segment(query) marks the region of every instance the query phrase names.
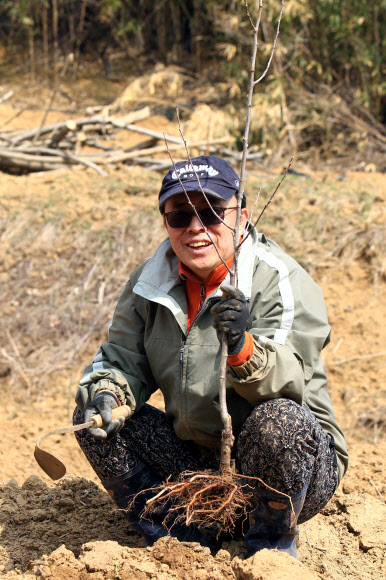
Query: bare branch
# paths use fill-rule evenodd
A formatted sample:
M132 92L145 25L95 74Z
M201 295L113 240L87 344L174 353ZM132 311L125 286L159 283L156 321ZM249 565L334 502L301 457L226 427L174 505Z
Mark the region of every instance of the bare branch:
M221 448L220 471L224 478L231 479L234 469L232 469L231 452L234 441L231 418L228 411L226 401L226 380L228 347L228 338L224 332L222 339L222 345L220 367L220 383L219 390L220 410L223 426ZM183 140L188 158L198 183L200 190L204 197L208 206L215 215L217 215L212 206L203 189L198 175L193 165L188 146L183 133L180 120L178 108L177 109L177 116L181 137ZM238 211L236 221L236 228L231 228L222 218L220 221L233 232L233 236L235 236L235 232L240 220L239 203L237 207ZM230 270L218 251L216 244L214 244L217 253L227 268L232 280L232 273L235 269ZM188 201L193 208L203 227L204 227L196 209L191 202L184 188L183 188ZM210 237L209 233L206 229L206 234ZM182 187L182 181L178 175ZM233 261L235 263L235 255ZM223 505L221 509L225 509ZM175 167L176 174L178 174Z
M50 99L49 103L37 132L33 140L33 144L38 140L40 136L46 120L48 115L51 110L55 97L60 87L60 85L67 71L69 65L73 60L73 56L71 52L67 58L65 62L60 76L56 83ZM55 63L55 70L57 70L56 67L57 66Z
M221 419L224 427L222 431L221 447L220 472L226 476L230 476L232 472L231 452L234 441L234 437L232 429L232 424L231 417L227 409L226 396L226 381L227 367L228 345L228 338L225 332L223 333L222 342L221 346L222 346L220 366L220 378L219 396Z
M249 12L249 9L247 0L245 0L245 7L246 13L252 28L255 32L256 28L254 22L252 20L251 16ZM263 1L261 0L260 4Z
M382 352L373 353L365 355L356 356L341 360L334 361L335 366L344 365L344 364L360 360L367 360L378 357L382 356L382 357L386 355L386 351L380 351Z
M255 69L258 41L257 37L262 13L262 0L259 0L259 7L256 25L253 28L253 45L251 61L250 80L247 101L247 111L245 128L244 132L242 158L240 172L240 178L238 194L236 225L234 235L234 246L235 250L234 255L234 262L232 268L232 273L230 281L231 284L237 287L238 283L238 252L237 252L240 236L239 228L241 215L241 208L244 191L245 173L246 162L248 151L248 139L251 120L252 100L254 88ZM246 0L246 7L248 8L247 0Z
M246 240L250 234L252 230L253 229L254 229L260 220L266 209L271 202L282 183L287 175L290 168L293 160L295 158L291 157L290 161L282 177L268 201L263 208L254 224L253 223L253 228L250 229L248 233L239 245L239 249L240 247Z
M262 187L260 186L257 194L256 199L250 213L249 217L249 221L252 222L252 219L253 213L257 205L260 195Z
M280 13L279 15L276 33L271 52L269 60L266 68L262 75L256 80L254 81L254 85L258 84L266 75L268 71L275 51L277 40L279 35L281 19L283 11L284 5L284 0L282 0Z
M263 0L259 0L259 5L257 17L256 24L254 28L257 34L259 30L261 20L263 5Z
M240 181L238 195L238 210L235 233L234 235L235 255L234 264L232 269L234 274L231 277L231 284L237 284L237 277L238 255L236 250L240 248L239 239L239 227L241 212L242 197L244 192L245 172L246 161L248 153L248 139L251 120L252 98L255 85L265 76L269 68L276 46L284 4L284 0L282 0L276 35L268 64L264 73L256 82L255 79L255 67L258 43L258 32L260 24L262 12L262 0L259 0L259 6L256 25L252 23L254 39L253 40L253 47L251 60L250 81L247 102L247 112L245 128L243 140L243 149L240 173ZM248 17L251 22L247 0L245 0L245 5ZM249 236L247 235L243 241Z
M20 353L19 349L8 328L4 328L5 332L8 339L17 358L18 365L20 368L20 373L29 389L30 393L32 390L32 385L27 375L27 370L24 364L23 359ZM8 360L12 360L12 357L7 356L5 349L2 349L2 353Z

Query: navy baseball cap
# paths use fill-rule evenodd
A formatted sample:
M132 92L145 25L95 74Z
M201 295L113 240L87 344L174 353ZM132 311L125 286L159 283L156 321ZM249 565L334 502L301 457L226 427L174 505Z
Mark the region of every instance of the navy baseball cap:
M239 177L227 161L215 156L201 156L191 159L191 164L188 160L175 163L176 168L172 167L168 171L163 180L161 189L159 193L159 207L163 206L167 200L176 195L184 192L180 180L187 192L199 191L203 190L207 194L216 198L228 201L235 195L237 195L239 187ZM244 192L243 197L242 207L246 207L246 197ZM200 183L199 185L196 175L198 176Z

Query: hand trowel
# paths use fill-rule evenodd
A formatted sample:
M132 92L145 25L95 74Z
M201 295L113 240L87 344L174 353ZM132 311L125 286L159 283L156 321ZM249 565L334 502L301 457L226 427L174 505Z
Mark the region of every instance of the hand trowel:
M100 414L93 416L89 422L78 425L54 429L45 434L42 435L37 439L35 447L34 456L41 469L53 480L57 480L63 477L66 472L66 467L60 460L50 453L42 449L40 445L43 441L52 435L56 435L71 432L75 432L89 427L98 428L102 427L104 423ZM133 412L129 406L123 405L112 410L112 418L124 417L125 419L131 416Z

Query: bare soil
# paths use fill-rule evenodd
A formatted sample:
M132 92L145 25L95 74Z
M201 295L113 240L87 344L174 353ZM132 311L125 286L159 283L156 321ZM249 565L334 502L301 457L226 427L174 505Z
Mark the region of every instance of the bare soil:
M0 308L2 329L0 339L1 422L0 471L0 574L6 579L45 577L60 579L226 579L250 580L265 579L319 578L375 580L386 577L386 557L385 400L384 369L385 351L385 177L378 173L312 173L309 178L289 175L259 228L281 245L310 272L323 289L332 328L332 341L322 355L329 374L330 392L337 418L349 442L350 468L334 498L318 516L300 527L299 549L300 563L285 555L264 551L247 560L242 542L227 542L216 555L195 544L186 544L167 538L146 549L141 538L132 530L103 489L71 436L55 436L44 445L65 463L68 475L55 485L39 468L32 457L36 438L42 433L68 423L78 378L104 336L117 299L132 267L150 256L164 235L155 203L161 175L138 167L122 168L102 177L84 169L26 176L0 175ZM268 197L278 179L272 172L250 166L247 173L248 204L251 208L258 185L263 186L262 199ZM155 129L178 134L165 118L148 121ZM36 112L23 121L23 127L38 126L40 118ZM11 110L0 109L0 124L10 117ZM157 392L151 402L162 409L162 399Z

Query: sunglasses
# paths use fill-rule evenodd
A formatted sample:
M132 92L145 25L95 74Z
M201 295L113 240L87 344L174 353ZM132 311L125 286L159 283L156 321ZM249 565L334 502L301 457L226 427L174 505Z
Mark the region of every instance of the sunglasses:
M233 207L217 207L207 208L197 211L197 213L203 225L206 227L220 224L224 218L226 210L237 209L237 206ZM192 220L196 215L196 213L192 211L177 211L166 212L164 215L169 226L174 229L185 228L189 226Z

